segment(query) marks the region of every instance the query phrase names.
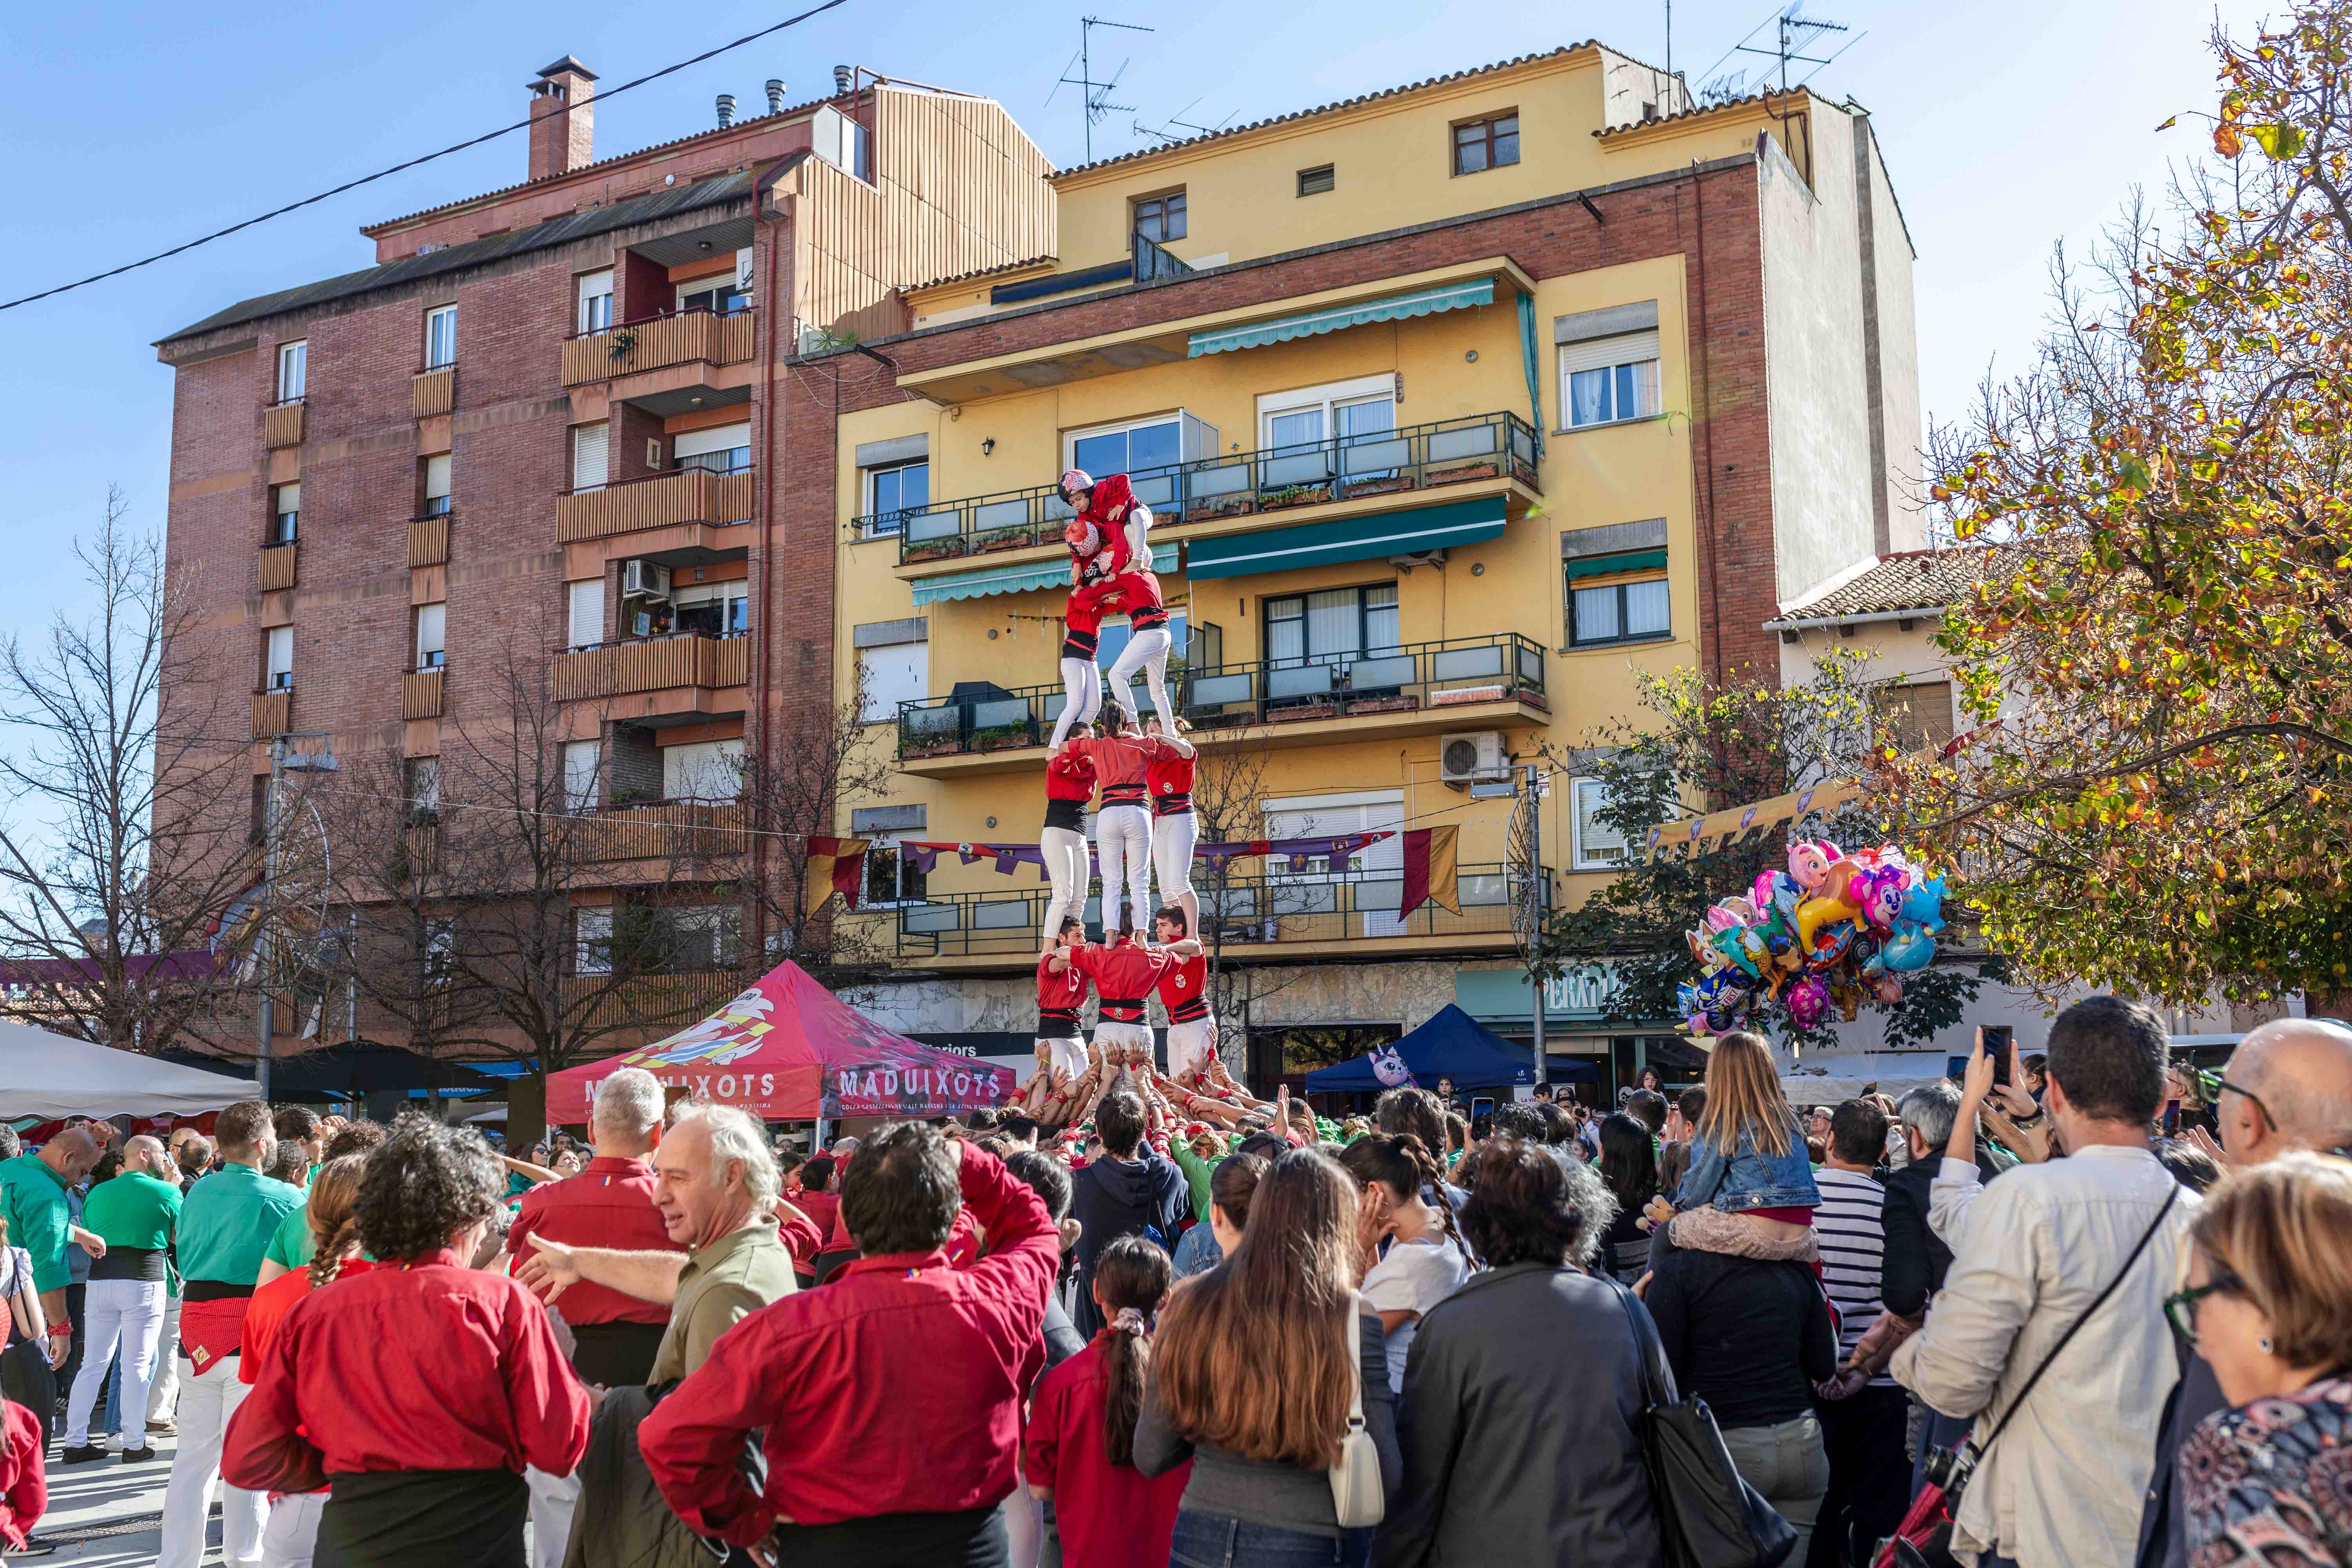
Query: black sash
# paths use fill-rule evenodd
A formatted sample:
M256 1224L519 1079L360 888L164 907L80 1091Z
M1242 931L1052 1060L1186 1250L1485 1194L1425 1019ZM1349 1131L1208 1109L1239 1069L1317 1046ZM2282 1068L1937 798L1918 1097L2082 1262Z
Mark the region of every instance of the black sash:
M779 1525L772 1537L777 1562L791 1568L1007 1568L1011 1550L1000 1506L950 1512L887 1514L820 1526Z
M522 1476L504 1469L356 1472L331 1476L331 1495L321 1512L313 1563L321 1568L525 1568L524 1528L530 1498Z

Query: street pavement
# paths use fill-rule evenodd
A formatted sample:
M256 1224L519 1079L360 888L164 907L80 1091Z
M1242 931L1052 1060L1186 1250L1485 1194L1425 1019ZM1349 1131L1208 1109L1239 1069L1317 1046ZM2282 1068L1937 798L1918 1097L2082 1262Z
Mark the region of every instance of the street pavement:
M47 1470L49 1510L33 1533L36 1544L53 1544L57 1551L46 1561L123 1568L154 1563L160 1551L160 1518L175 1439L166 1435L151 1435L157 1458L142 1464L124 1465L115 1454L101 1461L68 1467L58 1463L54 1444ZM215 1514L209 1534L215 1550L207 1561L215 1561L221 1528Z

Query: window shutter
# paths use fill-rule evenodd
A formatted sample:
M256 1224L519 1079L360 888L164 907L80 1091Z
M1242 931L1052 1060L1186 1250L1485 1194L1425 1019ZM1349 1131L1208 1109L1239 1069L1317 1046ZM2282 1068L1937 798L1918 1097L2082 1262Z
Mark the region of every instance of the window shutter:
M445 648L446 630L446 604L434 604L418 606L415 615L416 650L420 668L428 665L427 656L443 652Z
M299 482L290 482L277 487L275 510L278 513L299 512L300 509L300 486Z
M1659 359L1660 333L1651 331L1574 342L1560 346L1560 373L1564 375L1579 372Z
M448 497L451 492L452 458L449 454L442 454L426 458L425 490L427 500Z
M751 443L751 430L749 422L680 433L670 437L674 460L682 463L688 458L748 447Z
M609 425L604 423L574 426L572 434L572 489L576 491L602 489L609 478L608 445Z
M597 644L603 640L604 621L605 582L601 578L572 583L568 588L568 644L576 647Z
M576 329L583 332L596 331L610 325L611 301L614 289L614 271L609 269L583 275L577 279L578 317Z

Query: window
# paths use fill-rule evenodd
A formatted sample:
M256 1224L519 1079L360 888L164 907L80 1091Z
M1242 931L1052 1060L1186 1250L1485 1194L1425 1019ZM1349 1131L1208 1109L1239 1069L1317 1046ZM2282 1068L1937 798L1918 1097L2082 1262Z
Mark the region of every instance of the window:
M610 906L579 909L574 911L575 949L574 957L575 973L582 975L607 975L612 973L614 910Z
M1570 594L1569 639L1570 647L1590 647L1661 639L1671 637L1667 579L1661 577L1573 588Z
M1489 118L1453 126L1453 173L1459 176L1502 165L1516 164L1519 160L1517 113L1514 110Z
M1878 721L1890 731L1895 745L1907 752L1945 745L1956 733L1951 686L1948 680L1878 688L1873 694L1873 706Z
M290 689L293 685L292 663L294 637L291 626L269 628L265 635L265 687L269 689Z
M1385 831L1393 836L1366 847L1350 858L1346 873L1335 872L1324 857L1312 858L1302 869L1286 857L1267 860L1265 916L1269 925L1279 916L1334 915L1350 906L1365 937L1402 935L1405 923L1394 913L1399 902L1393 895L1402 876L1402 827L1405 815L1402 790L1383 790L1266 799L1264 811L1265 835L1270 838L1331 836ZM1356 882L1344 905L1340 890L1330 884L1341 881ZM1391 892L1384 910L1373 890L1384 885Z
M436 308L425 312L425 369L431 370L453 364L457 356L456 339L457 307L454 304Z
M732 801L740 797L742 779L744 742L740 737L709 742L676 744L661 748L664 798L674 800Z
M1385 438L1395 431L1395 375L1388 374L1258 397L1261 444L1272 454L1264 466L1263 485L1276 489L1297 483L1323 483L1332 477L1333 462L1315 448L1328 441L1344 447ZM1361 480L1381 476L1349 469L1348 478Z
M1114 621L1106 621L1100 628L1097 659L1097 666L1106 670L1114 666L1126 648L1131 635L1131 624L1123 616ZM1167 627L1171 636L1171 666L1181 665L1192 644L1186 610L1171 610ZM1174 690L1174 678L1171 675L1171 690Z
M571 583L567 586L567 635L569 647L575 650L597 646L603 642L604 634L605 579L598 578Z
M749 422L679 433L671 438L676 466L680 468L701 468L719 473L740 472L751 468L751 427Z
M1335 165L1327 164L1318 167L1298 171L1297 178L1297 195L1302 197L1332 191L1336 185Z
M898 533L903 530L908 514L921 511L929 507L929 463L928 459L868 469L867 538Z
M583 275L576 279L577 331L583 334L603 330L612 325L614 286L614 270L607 269Z
M440 760L436 757L410 758L406 764L406 794L412 817L419 821L436 818L440 803Z
M268 542L272 546L294 543L298 539L300 505L300 484L296 482L273 487L271 507L272 518Z
M301 400L305 395L307 363L307 341L299 341L279 345L278 355L278 401L285 403Z
M748 584L743 579L728 582L679 587L674 591L675 630L711 637L730 637L748 630Z
M1579 778L1571 781L1572 828L1572 866L1579 870L1603 868L1623 863L1627 858L1627 840L1622 830L1602 826L1597 817L1607 803L1606 792L1601 779Z
M732 314L748 309L752 301L749 289L739 286L733 273L691 280L677 286L677 309L681 311L706 310L718 314Z
M433 518L448 516L451 510L451 489L452 458L447 453L425 458L424 467L424 516Z
M898 720L900 701L919 700L929 695L928 642L915 642L863 648L858 651L861 721L874 722Z
M1185 238L1187 231L1186 193L1179 192L1138 201L1134 206L1134 233L1146 239L1161 244Z
M1392 583L1265 599L1265 653L1276 665L1345 664L1366 655L1376 657L1397 651L1399 632L1396 584Z
M443 668L445 655L446 604L430 604L417 606L415 612L415 667L420 671Z
M609 481L609 424L600 423L573 426L572 432L572 489L575 493L601 489Z
M454 922L446 919L433 920L427 925L423 954L423 969L427 982L438 983L446 981L453 971L456 937Z
M1654 331L1565 344L1559 349L1563 406L1570 428L1656 416L1661 410L1658 333Z
M675 973L706 972L730 967L736 962L739 909L732 905L665 909L658 919L660 967Z
M597 740L566 742L562 752L562 788L565 809L577 812L593 810L599 803L599 777L601 763L601 744Z
M867 905L887 905L919 901L927 896L927 876L914 858L901 850L898 837L871 840L865 856L865 885L862 900Z
M1182 458L1182 419L1171 415L1147 421L1073 434L1068 439L1069 467L1082 469L1091 475L1129 474L1178 464Z

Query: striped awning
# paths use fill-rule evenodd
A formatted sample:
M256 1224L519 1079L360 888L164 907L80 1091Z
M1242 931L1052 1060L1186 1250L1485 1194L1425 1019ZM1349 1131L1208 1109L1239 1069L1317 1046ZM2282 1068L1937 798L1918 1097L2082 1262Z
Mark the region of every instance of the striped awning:
M917 606L941 602L1068 586L1070 574L1069 559L1065 556L1044 562L1010 563L1003 565L917 580L913 586L913 603ZM1178 561L1177 546L1171 543L1153 545L1153 571L1163 574L1174 571Z
M1505 530L1506 506L1503 497L1492 496L1440 505L1196 541L1190 546L1188 576L1195 580L1251 574L1394 555L1423 552L1440 548L1480 542L1499 537Z
M1492 279L1480 279L1425 289L1382 299L1350 303L1244 325L1192 333L1189 341L1188 357L1253 348L1378 321L1403 319L1493 303L1494 285Z

